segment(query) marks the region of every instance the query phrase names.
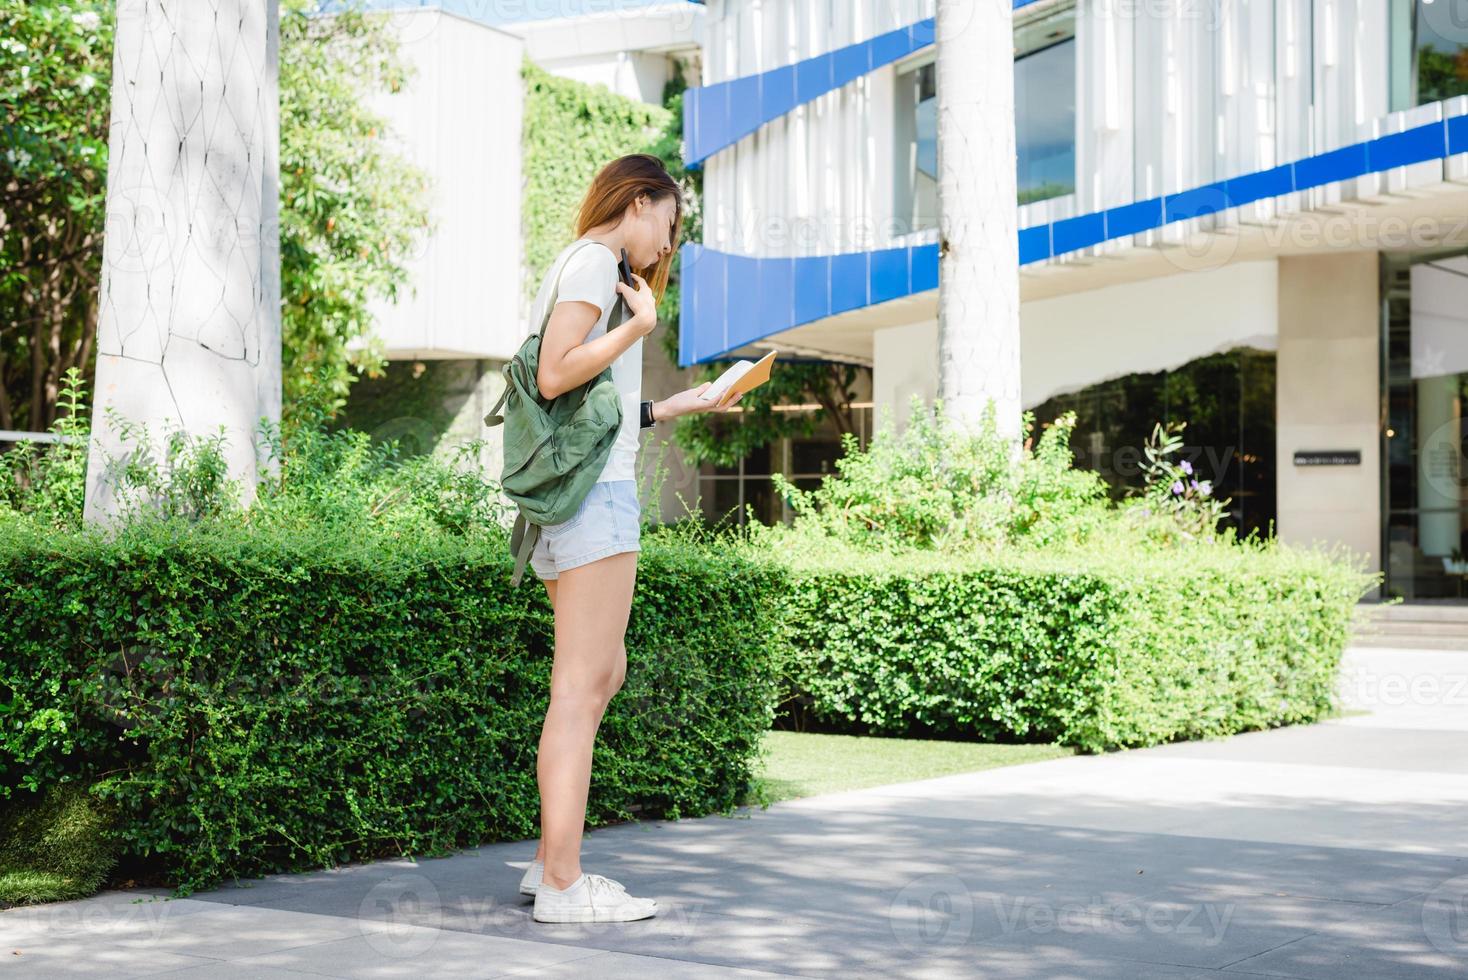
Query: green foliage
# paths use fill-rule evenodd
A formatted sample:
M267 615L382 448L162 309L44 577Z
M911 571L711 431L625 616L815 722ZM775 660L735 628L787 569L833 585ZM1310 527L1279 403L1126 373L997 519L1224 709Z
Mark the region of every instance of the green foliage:
M1017 196L1018 204L1022 205L1052 198L1066 194L1074 193L1075 189L1073 183L1045 182L1033 187L1019 190Z
M220 522L267 531L329 529L346 536L377 533L399 535L448 534L466 536L498 533L509 512L494 483L485 480L477 462L483 440L465 443L446 456L404 456L396 439L375 443L367 433L329 428L323 411L305 406L287 436L279 425L261 430L263 475L247 510L239 482L228 479L223 435L195 436L174 430L165 436L162 459L147 428L109 412L108 419L126 442L122 457L104 459L107 480L119 497L124 521ZM91 415L79 373L71 373L63 400L67 412L50 429L61 441L48 446L24 442L0 458L0 521L11 520L46 529L81 530Z
M377 442L361 431L328 429L320 419L315 426L299 427L287 443L277 431L265 433L269 458L277 464L274 475L260 483L257 497L242 518L249 526L265 531L293 531L327 527L344 536L385 533L395 537L446 534L469 537L498 534L509 518L510 507L501 499L497 484L485 480L477 459L484 447L483 439L463 443L445 457L424 454L404 456L396 439Z
M86 786L75 782L60 782L39 793L21 793L0 804L0 906L71 900L90 895L100 887L117 862L116 807L92 795Z
M308 0L289 0L282 4L280 23L281 158L280 162L283 403L288 414L310 404L333 414L343 405L356 373L378 375L386 361L380 341L373 337L369 303L375 297L395 298L408 279L407 263L429 231L427 175L397 153L385 120L367 107L372 95L398 91L409 81L388 16L349 9L330 17L307 16L318 5ZM366 343L352 352L347 345L360 339Z
M37 442L21 442L0 458L0 511L9 509L45 526L58 528L73 527L79 524L83 510L90 418L85 402L85 388L78 369L70 368L59 401L63 413L52 424L49 431L57 437L57 442L47 445Z
M1159 428L1148 454L1153 489L1136 501L1114 506L1097 474L1074 469L1069 443L1075 417L1068 412L1018 449L997 430L992 404L976 426L958 425L916 400L902 435L884 425L864 453L850 439L837 471L808 493L777 479L797 515L791 527L751 527L745 533L755 551L780 555L794 577L784 614L792 650L786 696L825 722L880 734L914 733L1062 742L1089 750L1147 744L1317 719L1330 710L1333 682L1358 599L1380 581L1342 555L1295 551L1275 542L1213 533L1219 505L1197 487L1192 494L1175 494L1177 427Z
M365 433L327 430L319 416L284 439L278 428L264 433L275 471L247 510L206 462L218 446L182 439L165 460L129 454L140 472L118 471L149 505L133 507L110 533L80 523L80 472L61 455L30 458L32 481L0 507L0 610L0 797L18 798L69 783L95 784L92 796L114 809L121 858L174 881L184 894L227 877L312 868L371 857L429 854L535 833L538 804L534 758L548 691L553 645L553 613L539 584L511 589L504 505L473 462L481 446L465 446L460 459L400 458L395 442L375 446ZM782 649L776 601L784 579L779 567L749 554L711 554L701 537L670 532L645 538L627 638L628 679L603 718L588 814L593 825L636 815L677 817L726 810L748 794L761 737L772 721ZM17 896L70 895L40 854L26 851L9 886ZM85 408L77 379L73 433L85 441Z
M706 462L732 467L751 452L782 438L814 435L827 418L834 419L838 431L845 435L855 434L856 427L850 406L861 368L845 363L789 359L783 360L767 382L744 396L739 404L742 411L735 415L703 413L681 417L675 421L674 439L693 465ZM719 377L736 359L725 359L700 366L695 374L694 385ZM776 406L811 403L820 407L813 411L779 411Z
M61 380L73 366L89 372L97 315L95 296L100 271L110 107L111 43L114 4L97 0L0 0L0 329L0 428L44 429L52 420Z
M786 693L818 719L864 733L950 735L998 740L1052 741L1096 751L1318 720L1332 710L1334 685L1356 603L1375 580L1324 554L1296 553L1275 544L1230 548L1196 548L1148 557L1124 553L1009 554L970 558L951 555L832 555L800 563L788 596L785 617L793 650Z
M1031 547L1085 541L1110 518L1103 482L1094 473L1074 469L1067 441L1076 419L1070 412L1045 429L1033 451L1026 447L1014 459L1012 443L996 428L992 403L978 426L969 428L949 422L939 401L930 408L915 396L907 426L900 434L890 425L881 426L864 452L849 435L844 438L845 455L836 464L838 470L812 491L800 490L779 474L771 477L796 514L794 534L826 539L863 550L937 549L955 551L997 548L1023 543ZM1028 433L1034 418L1027 412L1022 423Z
M1230 500L1213 497L1211 481L1198 481L1189 460L1173 458L1183 447L1182 433L1186 426L1185 422L1173 422L1166 425L1158 422L1144 447L1145 460L1141 467L1145 482L1139 509L1133 512L1145 518L1155 515L1166 519L1162 526L1152 525L1161 533L1174 532L1184 540L1212 540L1218 533L1218 526Z
M280 225L284 404L288 417L307 404L330 413L340 407L356 372L377 373L383 362L381 346L370 341L368 303L375 297L393 297L407 280L407 262L428 230L426 176L396 152L382 118L365 108L372 95L399 90L407 78L386 16L349 10L331 17L308 16L311 0L284 0L280 20ZM0 0L0 325L0 427L44 428L50 424L62 379L72 366L92 378L103 231L114 20L112 3ZM369 341L354 353L346 345L359 338Z
M656 152L667 162L675 160L677 144L668 134L676 119L667 109L619 96L603 86L594 86L554 76L526 59L522 71L525 84L522 155L525 186L522 215L527 297L531 297L560 250L573 240L575 219L582 196L597 172L609 161L629 153Z
M164 873L184 894L225 877L306 869L373 857L438 854L487 841L533 836L538 810L534 757L552 666L552 616L543 588L508 586L510 562L503 534L409 534L390 526L346 536L336 527L266 528L156 520L127 525L114 535L44 531L22 521L0 521L0 714L21 723L0 725L0 794L33 791L69 780L97 781L96 795L117 805L123 853ZM633 816L676 817L725 810L746 794L761 734L771 726L776 690L774 602L782 580L777 567L728 555L718 559L677 536L649 536L644 545L627 639L629 676L602 721L588 811L592 825Z
M1468 93L1468 46L1448 51L1439 51L1429 43L1418 50L1418 104L1443 100Z
M199 520L217 517L239 509L240 483L229 478L226 454L227 430L221 425L218 432L203 437L175 427L163 435L163 459L157 456L157 442L146 425L123 418L113 406L107 406L107 420L123 440L132 441L134 445L122 458L109 460L110 479L119 496L120 510L130 520L146 516L173 519Z

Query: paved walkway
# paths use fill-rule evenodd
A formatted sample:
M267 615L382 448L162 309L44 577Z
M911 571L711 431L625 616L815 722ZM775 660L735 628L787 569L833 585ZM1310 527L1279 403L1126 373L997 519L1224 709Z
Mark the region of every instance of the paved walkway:
M1081 757L795 801L729 817L613 827L589 835L584 864L663 900L665 914L637 924L590 927L536 925L515 889L529 851L525 844L487 846L451 858L379 863L256 881L170 902L145 891L108 893L84 901L0 913L0 970L19 976L318 977L464 977L687 978L768 977L1231 978L1259 975L1334 979L1468 976L1468 654L1359 649L1349 655L1344 680L1348 704L1370 710L1328 724L1096 757Z

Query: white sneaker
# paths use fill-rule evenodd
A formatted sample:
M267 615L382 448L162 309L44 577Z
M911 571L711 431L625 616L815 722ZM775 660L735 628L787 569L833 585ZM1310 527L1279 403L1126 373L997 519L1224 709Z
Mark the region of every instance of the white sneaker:
M525 872L519 884L519 891L521 895L535 896L543 877L544 865L542 860L533 860Z
M538 886L532 918L541 922L569 923L622 922L640 920L657 914L658 906L655 900L630 897L620 883L600 875L583 873L566 889L557 889L547 883Z

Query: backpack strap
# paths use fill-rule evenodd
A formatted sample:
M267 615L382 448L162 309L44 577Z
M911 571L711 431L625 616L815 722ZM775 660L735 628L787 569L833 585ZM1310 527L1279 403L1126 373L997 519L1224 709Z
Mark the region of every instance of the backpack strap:
M514 384L509 377L508 363L503 372L505 376L505 387L490 412L485 416L483 421L485 426L490 427L504 423L504 416L501 411Z
M572 248L561 261L556 270L555 277L542 314L538 332L543 340L552 313L557 302L561 277L565 267L576 253L586 246L601 244L590 240L583 240L577 243L573 243L576 247Z
M538 333L543 340L552 313L558 298L560 279L565 266L575 254L587 245L602 244L591 240L583 240L567 254L556 271L555 280L543 311ZM613 300L614 304L613 311L608 317L607 330L609 332L619 326L630 317L630 311L627 306L625 298L614 291Z
M510 543L511 551L516 558L511 580L511 587L518 586L523 576L523 572L539 538L540 530L539 526L526 520L522 513L516 519Z

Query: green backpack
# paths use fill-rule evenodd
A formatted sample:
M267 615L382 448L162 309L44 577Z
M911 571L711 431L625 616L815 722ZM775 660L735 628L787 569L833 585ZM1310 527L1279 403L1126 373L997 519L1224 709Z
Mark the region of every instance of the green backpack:
M536 379L541 342L558 294L561 271L577 249L568 254L557 269L537 333L528 337L502 370L506 383L503 393L484 420L486 427L504 423L501 489L519 508L509 548L516 561L510 584L518 585L543 526L561 523L573 517L600 474L618 434L623 418L622 398L612 382L610 365L594 378L548 401L540 395ZM619 297L607 323L608 332L625 321L627 311Z

